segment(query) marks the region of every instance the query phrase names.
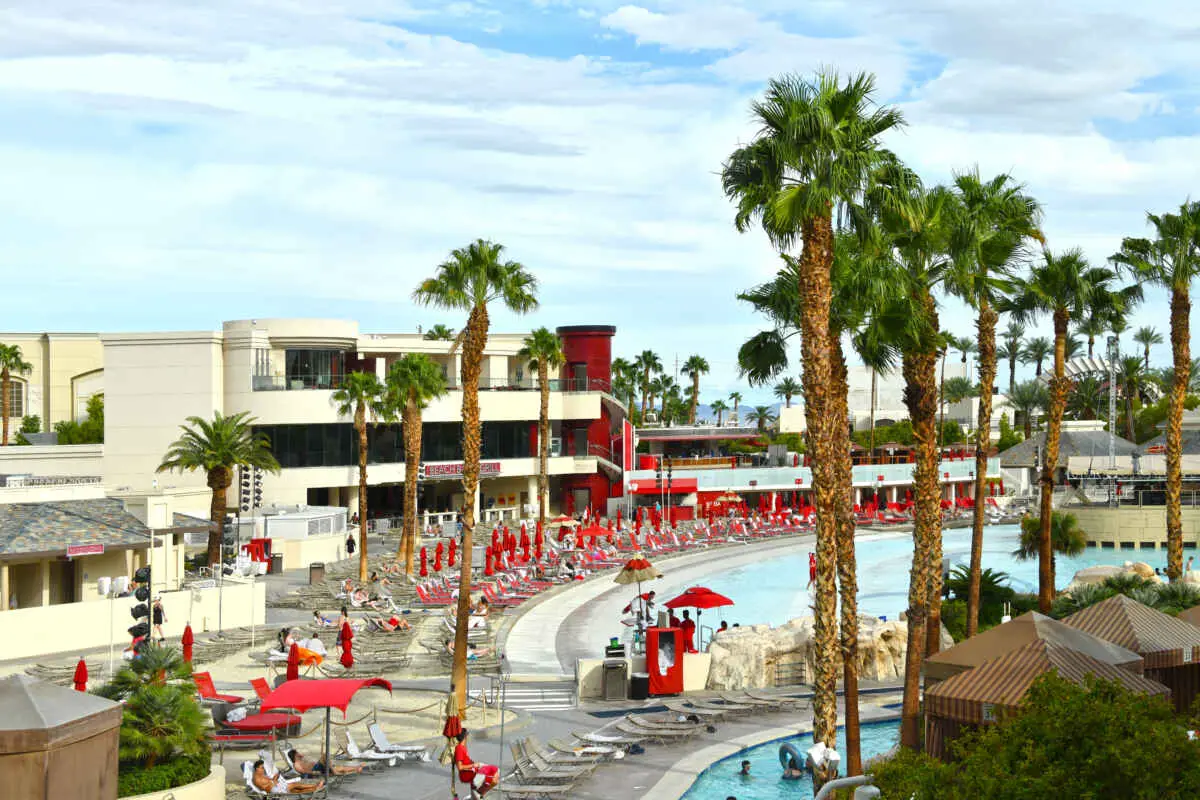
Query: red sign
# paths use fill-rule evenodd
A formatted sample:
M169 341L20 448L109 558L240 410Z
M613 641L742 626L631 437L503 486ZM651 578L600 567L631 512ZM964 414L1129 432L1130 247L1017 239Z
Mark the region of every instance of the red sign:
M885 476L881 474L877 476L877 480L881 482L885 480Z
M424 472L425 478L434 480L462 478L464 465L462 461L453 463L427 464L422 465ZM501 474L501 463L497 460L487 462L480 462L479 477L495 477Z
M803 485L803 479L801 478L796 478L794 482L796 486L797 485Z
M68 546L66 552L67 558L95 555L99 555L104 553L104 544L99 543L97 544L92 544Z
M949 472L945 472L944 474L944 478L948 480L950 476Z

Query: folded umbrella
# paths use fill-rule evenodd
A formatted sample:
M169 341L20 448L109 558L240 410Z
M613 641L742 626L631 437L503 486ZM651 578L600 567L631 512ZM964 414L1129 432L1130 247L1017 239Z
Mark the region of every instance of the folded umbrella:
M88 670L87 665L83 657L80 657L75 669L73 680L75 690L79 692L86 692L88 679Z
M290 681L299 679L299 648L297 643L293 642L288 652L286 672L286 680Z
M193 659L193 655L194 635L189 622L185 627L181 640L184 661L190 664Z

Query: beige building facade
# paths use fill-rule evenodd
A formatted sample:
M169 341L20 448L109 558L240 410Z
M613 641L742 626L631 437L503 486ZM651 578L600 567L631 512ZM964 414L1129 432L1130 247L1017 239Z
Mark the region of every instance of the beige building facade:
M87 401L95 394L102 394L104 389L103 348L99 335L94 333L0 333L0 343L19 346L25 361L33 367L27 375L13 375L11 438L15 439L20 418L32 415L40 416L43 431L51 431L55 423L70 420L79 420L85 417Z

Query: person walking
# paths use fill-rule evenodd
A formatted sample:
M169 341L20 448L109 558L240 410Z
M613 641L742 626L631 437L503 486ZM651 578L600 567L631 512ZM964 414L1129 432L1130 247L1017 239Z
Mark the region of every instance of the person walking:
M153 602L152 615L153 628L155 637L160 644L164 643L165 639L161 626L166 622L165 612L162 604L162 600L161 596L156 596Z
M346 549L348 556L353 556L355 549L355 542L353 534L349 534L346 539Z

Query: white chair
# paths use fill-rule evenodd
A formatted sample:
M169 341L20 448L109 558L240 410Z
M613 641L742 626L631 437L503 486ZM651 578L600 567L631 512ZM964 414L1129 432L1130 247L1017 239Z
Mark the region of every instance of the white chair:
M380 753L395 756L402 760L410 760L429 761L431 757L427 748L421 745L403 745L391 744L388 740L385 733L378 724L373 722L367 725L368 734L371 738L373 750Z

